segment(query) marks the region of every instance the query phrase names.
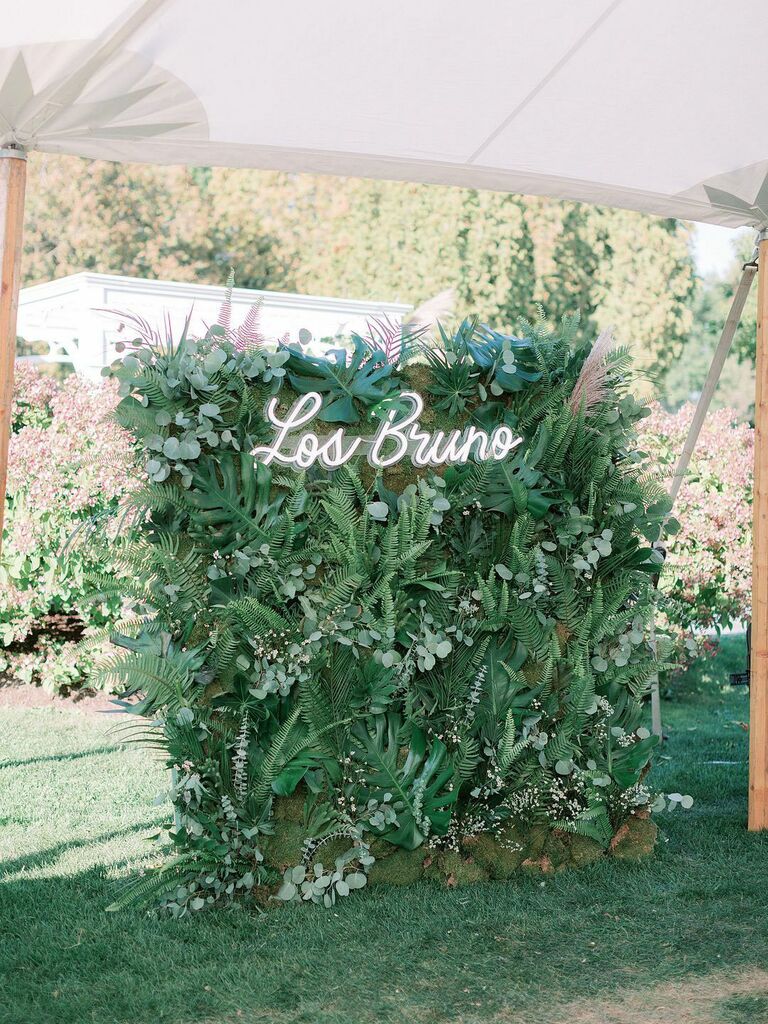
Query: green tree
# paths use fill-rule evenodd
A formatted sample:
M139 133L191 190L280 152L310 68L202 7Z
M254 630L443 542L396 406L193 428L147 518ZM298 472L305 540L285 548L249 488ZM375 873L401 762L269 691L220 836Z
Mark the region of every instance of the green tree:
M662 395L665 406L673 411L686 401L695 401L700 393L723 329L745 261L752 259L753 241L750 234L737 241L731 263L724 273L697 278L692 308L693 324L681 358L669 368L663 379ZM752 415L754 404L754 372L756 337L756 289L753 285L735 335L731 351L725 363L713 400L713 408L732 407L742 419Z
M240 236L236 226L218 217L206 169L119 164L34 154L30 159L23 265L27 284L84 270L189 281L222 282L234 261L240 267L240 282L254 287L280 286L286 277L277 259L278 248L257 222L249 221L246 246L239 245Z
M597 309L599 276L606 239L605 230L599 231L593 212L587 206L570 204L565 209L554 244L548 268L543 274L540 287L542 303L549 315L558 319L568 311L579 310L582 320L582 331L593 334L597 327L593 320ZM550 212L556 216L559 211L550 206Z
M754 240L751 234L747 234L736 242L733 259L730 266L722 276L708 279L702 282L701 289L707 296L708 305L711 312L706 322L707 333L713 336L719 336L724 319L731 305L737 287L742 275L743 264L753 258L754 248ZM733 343L733 351L738 360L754 367L756 356L757 318L757 288L753 285L738 326Z
M693 274L686 229L678 223L630 213L544 199L441 186L236 169L156 167L38 156L32 157L25 248L26 280L32 282L84 269L221 284L232 265L241 286L419 303L446 289L455 289L457 313L473 312L492 324L514 328L519 315L531 316L540 301L553 320L574 307L582 310L582 336L591 338L603 325L614 324L618 340L632 348L639 366L657 376L673 365L691 328Z
M675 220L652 218L629 211L596 208L590 212L599 231L605 239L597 272L595 292L596 306L595 320L598 327L614 324L618 340L632 349L636 367L648 372L651 382L657 382L666 370L678 360L693 325L694 271L690 252L688 228Z
M525 215L525 206L518 197L507 194L471 190L465 193L463 208L463 223L458 238L459 272L457 287L458 308L464 313L474 313L495 325L514 328L519 316L531 317L534 313L533 302L536 283L533 241Z
M582 333L591 336L604 327L613 326L617 342L632 349L635 366L655 381L677 360L691 329L694 276L686 228L677 221L657 219L629 211L540 201L534 237L541 249L539 268L539 298L548 313L556 317L568 309L580 309L582 317Z

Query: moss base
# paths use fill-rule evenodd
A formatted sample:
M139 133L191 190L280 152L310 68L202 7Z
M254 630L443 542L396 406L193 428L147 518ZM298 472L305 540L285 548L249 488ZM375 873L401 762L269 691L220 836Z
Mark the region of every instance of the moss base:
M425 860L429 858L427 852L422 848L410 851L398 849L392 854L376 860L370 869L368 879L370 885L406 885L417 881L423 877Z
M452 887L489 880L507 880L517 873L547 874L571 868L581 868L607 856L628 860L638 860L650 856L655 846L658 828L645 811L629 817L617 831L607 849L593 839L560 831L553 831L542 825L524 827L510 822L498 834L485 833L463 839L460 851L432 851L424 847L409 851L392 845L381 839L375 839L370 845L375 861L369 872L369 885L407 885L422 879L431 879ZM264 849L266 863L278 870L299 863L306 835L303 823L303 795L275 800L275 835L265 838ZM335 840L318 850L318 859L329 864L349 847L349 841L343 838Z
M651 819L647 812L640 812L626 820L612 839L610 846L610 852L615 857L626 860L639 860L651 855L654 849L658 832L657 826Z

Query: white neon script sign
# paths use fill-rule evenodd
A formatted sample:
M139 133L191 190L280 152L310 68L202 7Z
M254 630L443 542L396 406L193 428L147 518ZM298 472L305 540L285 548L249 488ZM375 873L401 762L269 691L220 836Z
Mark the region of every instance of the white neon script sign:
M370 464L379 470L392 466L408 456L414 467L437 466L447 464L463 464L473 458L479 461L502 460L523 441L507 425L499 425L490 433L471 425L463 430L427 432L418 424L424 405L421 396L414 392L402 392L399 397L412 407L403 414L399 408L389 409L372 438L347 437L342 427L321 439L315 432L301 432L303 428L316 417L322 407L322 396L316 392L310 392L297 399L284 420L278 417L278 398L271 398L264 413L276 432L272 445L254 448L252 455L267 466L273 462L303 470L317 462L327 469L335 469L350 461L359 452L364 451Z

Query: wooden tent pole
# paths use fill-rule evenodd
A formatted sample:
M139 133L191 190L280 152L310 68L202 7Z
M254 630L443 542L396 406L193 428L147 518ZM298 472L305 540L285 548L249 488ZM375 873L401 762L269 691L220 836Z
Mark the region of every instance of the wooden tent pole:
M752 621L751 640L748 827L752 832L768 828L768 234L764 229L760 235L758 257L757 326L753 506Z
M22 235L27 162L23 150L0 149L0 554L2 550L2 538L4 518L9 444L13 393L17 311L21 274Z

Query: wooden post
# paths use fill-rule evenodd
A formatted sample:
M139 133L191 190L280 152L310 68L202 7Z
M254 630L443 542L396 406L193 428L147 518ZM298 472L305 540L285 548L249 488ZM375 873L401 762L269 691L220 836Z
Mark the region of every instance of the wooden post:
M0 149L0 554L2 550L2 537L4 520L10 426L13 393L17 311L21 274L22 235L26 178L26 155L22 150Z
M748 827L752 832L768 828L768 234L764 230L760 235L758 260L757 332L753 505L752 617L750 683L749 779Z

